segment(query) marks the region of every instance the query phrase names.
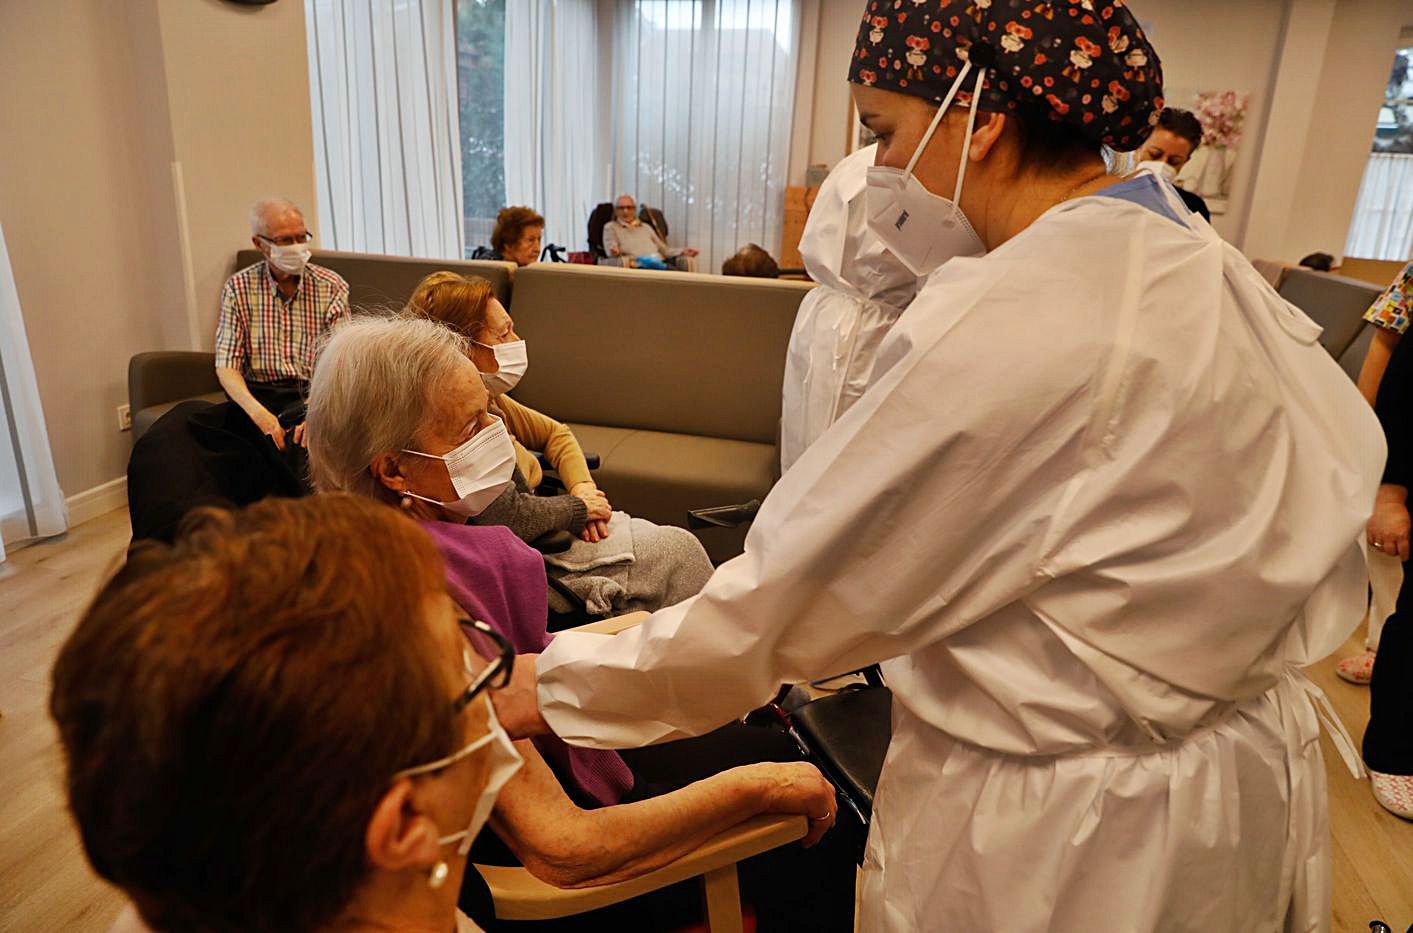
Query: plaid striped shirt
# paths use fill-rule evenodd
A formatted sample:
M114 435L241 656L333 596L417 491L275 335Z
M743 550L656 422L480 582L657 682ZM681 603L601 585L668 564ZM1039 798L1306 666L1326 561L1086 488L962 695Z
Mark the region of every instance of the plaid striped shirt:
M319 338L331 325L349 316L349 286L336 272L308 263L293 297L285 302L265 260L235 273L223 287L220 319L216 335L216 367L239 370L247 380L263 383L292 379L307 381L311 378Z

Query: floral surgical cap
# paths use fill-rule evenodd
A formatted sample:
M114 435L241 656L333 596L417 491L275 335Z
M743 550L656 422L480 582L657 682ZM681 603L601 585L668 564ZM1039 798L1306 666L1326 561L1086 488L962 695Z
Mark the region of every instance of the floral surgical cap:
M890 90L941 103L967 61L988 69L978 109L1003 113L1024 109L1079 128L1087 137L1122 152L1137 148L1151 132L1164 105L1161 62L1124 0L868 0L848 78L853 83ZM961 93L957 99L969 104L970 93Z

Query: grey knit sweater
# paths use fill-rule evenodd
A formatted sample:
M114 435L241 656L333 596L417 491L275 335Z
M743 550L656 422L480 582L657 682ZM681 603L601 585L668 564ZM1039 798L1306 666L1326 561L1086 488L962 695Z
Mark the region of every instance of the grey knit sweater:
M583 532L587 519L587 506L579 497L571 495L537 496L533 495L521 470L517 466L513 475L513 484L470 522L479 525L504 525L522 540L530 543L550 532L563 530L577 536Z

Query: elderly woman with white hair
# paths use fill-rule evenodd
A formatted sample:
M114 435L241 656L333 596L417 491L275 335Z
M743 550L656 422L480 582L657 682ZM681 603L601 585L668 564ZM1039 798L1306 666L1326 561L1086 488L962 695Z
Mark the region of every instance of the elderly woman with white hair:
M500 421L488 413L489 398L461 335L428 319L357 318L335 331L318 359L309 399L309 454L313 479L320 492L348 491L380 501L417 519L442 553L448 592L465 614L501 633L518 653L536 653L548 646L545 566L542 557L503 526L467 524L464 515L473 514L508 482L513 458ZM517 743L527 765L502 791L489 824L515 857L539 876L559 885L576 886L634 877L697 847L704 839L760 812L806 813L818 821L806 844L812 845L834 820L833 790L812 766L780 755L779 733L739 726L729 734L662 747L635 758L633 772L617 752L574 748L553 736ZM817 902L848 929L852 865L833 842L808 853L792 847L752 859L741 869L745 892L765 914L780 917L777 930ZM680 925L682 904L667 894L664 899L633 907L637 913L623 925L654 929ZM845 889L844 904L834 903L821 886Z
M589 521L601 522L608 533L596 542L577 540L566 552L547 555L551 608L561 613L584 608L592 617L662 608L697 594L713 570L703 547L690 532L613 512L602 495L534 497L520 468L505 419L495 413L465 337L438 324L406 318L366 318L340 329L321 354L311 397L310 428L317 423L319 438L311 444L311 475L317 489L354 491L400 506L417 518L455 524L504 525L529 544L556 530L581 535Z

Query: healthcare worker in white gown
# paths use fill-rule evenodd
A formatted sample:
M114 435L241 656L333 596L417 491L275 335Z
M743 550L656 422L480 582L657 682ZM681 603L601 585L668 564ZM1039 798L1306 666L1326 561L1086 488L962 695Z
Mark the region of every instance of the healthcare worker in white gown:
M879 661L894 695L892 741L879 783L862 879L861 931L1327 930L1330 923L1326 791L1314 689L1297 669L1340 646L1363 616L1367 579L1363 537L1386 451L1371 410L1317 340L1319 332L1153 175L1107 178L1097 144L1137 147L1161 98L1161 68L1127 5L1093 0L1086 15L1031 16L1023 33L991 22L1037 4L929 2L914 5L904 26L884 15L864 22L850 75L861 117L881 138L869 193L874 229L918 274L936 270L886 338L870 390L792 466L764 502L740 556L719 568L700 595L616 636L561 633L497 701L517 732L551 729L571 742L608 748L653 743L704 732L768 700L780 684L845 672ZM1036 49L1084 49L1035 65Z
M918 292L919 278L891 254L869 227L866 200L866 171L873 163L877 146L867 146L842 159L823 182L812 207L799 246L806 270L818 285L802 299L788 346L783 389L780 451L782 471L787 471L806 449L860 398L870 382L878 350L889 329Z

